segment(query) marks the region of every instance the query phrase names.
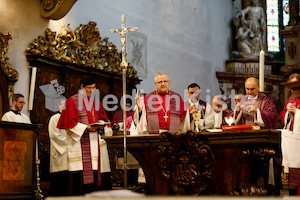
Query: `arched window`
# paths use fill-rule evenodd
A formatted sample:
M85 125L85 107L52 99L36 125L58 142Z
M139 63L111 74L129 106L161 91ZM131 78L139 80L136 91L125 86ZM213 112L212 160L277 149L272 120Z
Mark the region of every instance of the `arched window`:
M268 52L273 53L283 53L285 50L285 42L283 37L280 37L280 30L283 30L286 25L288 24L289 20L289 0L266 0L266 7L267 29L267 46Z

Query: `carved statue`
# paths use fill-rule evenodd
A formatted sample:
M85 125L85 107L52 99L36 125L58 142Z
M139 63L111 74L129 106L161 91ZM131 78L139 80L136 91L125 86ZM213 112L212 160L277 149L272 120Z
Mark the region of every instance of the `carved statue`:
M234 20L234 24L237 29L237 33L235 39L237 39L238 52L232 52L237 56L245 58L258 58L260 50L266 51L266 18L264 10L259 4L259 0L252 0L251 5L242 10L237 12Z

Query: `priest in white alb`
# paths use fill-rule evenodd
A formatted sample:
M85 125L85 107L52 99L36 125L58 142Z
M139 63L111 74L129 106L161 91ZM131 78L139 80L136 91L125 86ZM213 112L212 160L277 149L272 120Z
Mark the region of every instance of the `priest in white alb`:
M93 126L89 125L95 123L101 120L108 122L108 119L103 106L95 94L96 82L92 77L86 76L80 81L80 88L79 92L68 99L66 103L66 107L63 111L57 126L57 128L67 130L68 158L68 169L70 173L70 180L69 195L80 195L101 189L110 189L111 187L109 158L106 143L98 133L98 129L103 127ZM111 135L111 127L104 127L104 129L106 135Z
M24 98L25 97L21 94L14 94L12 98L12 101L13 105L11 109L3 115L2 120L2 121L6 121L20 123L26 123L31 124L31 122L30 120L25 114L21 113L21 109L22 110L25 103Z

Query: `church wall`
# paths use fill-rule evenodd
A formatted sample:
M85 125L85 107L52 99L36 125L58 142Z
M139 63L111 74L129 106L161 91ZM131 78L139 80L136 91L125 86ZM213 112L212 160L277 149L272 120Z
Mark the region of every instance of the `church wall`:
M40 6L39 1L35 0L0 0L0 14L1 18L0 23L0 30L3 34L7 34L9 31L12 35L12 38L9 42L7 57L9 58L9 61L12 65L19 73L19 80L15 83L15 87L14 89L15 93L22 93L25 97L26 104L24 105L23 112L29 116L28 105L29 90L30 76L30 71L28 63L25 56L25 51L29 43L35 38L39 35L42 35L48 25L49 20L45 19L40 16Z
M60 20L48 20L40 17L40 1L32 0L23 1L17 0L0 0L0 31L4 33L11 32L13 38L9 42L8 58L11 64L16 68L20 75L19 79L15 84L15 92L24 94L27 103L22 111L29 116L28 105L30 74L29 65L24 54L28 44L34 39L43 34L47 27L60 33L62 26L70 24L72 31L81 24L86 24L90 21L96 21L102 37L108 37L120 49L120 34L110 33L110 29L119 28L121 24L121 15L125 13L127 27L137 26L139 32L147 36L147 60L148 74L137 88L149 92L155 89L154 76L156 72L162 71L168 74L171 82L170 89L177 92L183 96L188 96L184 91L189 83L196 82L202 87L201 99L206 100L206 89L210 89L209 94L214 95L219 94L219 88L215 73L217 71L224 71L225 65L225 60L229 59L232 45L231 24L236 11L235 7L240 7L240 1L224 0L146 0L113 0L78 0L67 15Z
M120 49L120 35L116 33L109 33L110 29L120 28L121 24L121 15L125 14L127 27L135 26L139 28L139 32L147 35L147 63L148 71L147 78L144 78L138 88L143 89L146 93L155 90L154 79L155 73L161 71L165 72L169 75L170 83L170 89L179 93L182 97L188 95L183 91L191 82L196 82L201 86L202 90L201 98L205 100L206 96L206 88L211 91L207 94L215 95L220 93L215 71L224 71L225 65L225 60L229 59L231 50L231 26L233 17L236 11L235 7L240 7L240 1L224 0L154 0L129 0L125 1L119 0L87 0L89 1L78 0L69 13L63 19L56 21L50 21L49 27L53 30L60 32L61 27L70 23L73 31L80 23L85 24L91 21L95 21L100 31L101 37L109 37L112 42Z

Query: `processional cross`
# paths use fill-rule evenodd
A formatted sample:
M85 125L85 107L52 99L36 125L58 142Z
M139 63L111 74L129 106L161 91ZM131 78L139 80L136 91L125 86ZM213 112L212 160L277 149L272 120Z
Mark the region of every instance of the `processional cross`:
M120 65L123 68L121 69L127 68L128 64L126 60L126 33L130 31L135 31L139 28L136 27L128 28L127 29L125 24L126 24L125 20L126 20L125 16L123 13L121 20L122 20L121 27L120 29L111 29L110 32L114 33L116 32L120 34L121 35L121 39L122 55L122 61Z
M129 28L126 28L125 21L125 15L123 14L121 18L122 23L121 24L121 28L119 29L111 29L110 32L115 33L119 33L121 36L122 57L122 62L121 60L120 67L122 68L122 72L123 92L123 125L124 145L124 187L127 188L127 154L126 135L127 135L126 130L126 116L127 118L126 111L126 72L128 64L126 60L126 33L130 31L135 31L139 28L135 27Z

